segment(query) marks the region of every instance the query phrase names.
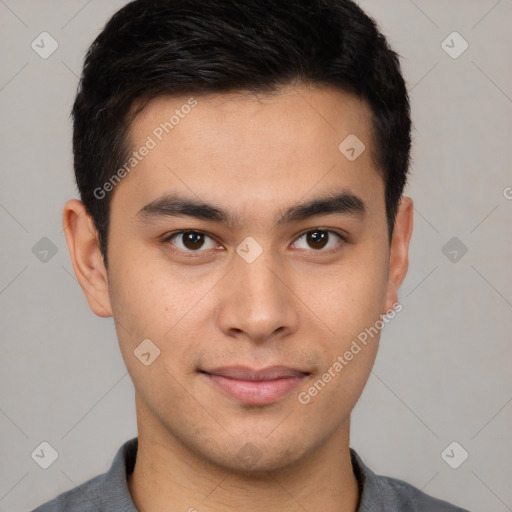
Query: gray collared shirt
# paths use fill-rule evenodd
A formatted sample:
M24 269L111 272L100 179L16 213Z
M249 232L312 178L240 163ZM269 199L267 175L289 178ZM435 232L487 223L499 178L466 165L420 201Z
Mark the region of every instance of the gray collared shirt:
M133 471L137 453L138 437L126 442L121 446L116 455L109 471L93 478L79 486L61 494L54 499L36 508L33 512L138 512L131 497L127 483L127 475ZM364 463L354 450L350 449L353 467L360 487L360 501L356 512L468 512L468 511L426 495L421 491L403 481L374 474Z

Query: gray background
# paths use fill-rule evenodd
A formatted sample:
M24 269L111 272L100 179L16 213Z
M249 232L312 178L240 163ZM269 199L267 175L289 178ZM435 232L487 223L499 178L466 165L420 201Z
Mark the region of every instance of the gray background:
M512 328L512 249L511 234L512 188L512 70L512 0L360 0L361 6L374 16L400 55L411 94L415 127L412 175L407 192L415 201L415 229L412 241L410 270L399 296L404 309L384 332L375 369L354 413L351 444L374 471L405 479L427 492L478 512L512 511L511 460L512 388L510 335ZM61 209L65 200L76 195L72 172L70 111L85 50L107 20L125 1L70 1L0 0L2 65L0 69L1 157L0 222L3 236L0 269L1 340L0 375L0 511L25 511L108 469L120 444L136 434L133 388L119 352L112 319L102 319L93 315L73 274L61 225ZM48 441L60 455L48 469L42 470L30 456L41 441ZM30 46L42 31L48 31L60 46L48 59L42 59ZM440 455L452 441L457 441L470 455L458 469L451 469ZM440 44L455 30L469 43L469 48L456 59L449 56ZM43 262L31 250L43 236L52 241L58 252ZM452 52L461 48L459 40L447 39ZM460 256L463 243L468 251L457 263L449 259ZM453 236L457 245L441 250ZM456 449L451 460L457 460L461 452Z

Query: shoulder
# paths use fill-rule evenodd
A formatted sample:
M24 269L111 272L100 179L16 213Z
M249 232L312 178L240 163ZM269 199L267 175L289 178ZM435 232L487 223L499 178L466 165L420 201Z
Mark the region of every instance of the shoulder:
M67 512L71 511L75 512L97 512L101 510L100 505L97 501L103 487L106 473L95 477L76 487L61 494L55 498L41 505L31 512Z
M419 512L468 512L467 510L459 507L426 494L417 488L401 480L383 476L377 476L380 485L389 496L389 498L396 506L396 511Z
M137 512L128 489L127 480L127 473L131 473L135 464L138 442L138 438L133 438L122 445L115 456L109 471L95 477L76 487L61 494L52 500L41 505L31 512Z
M351 448L353 468L361 488L361 497L358 512L470 512L467 510L428 495L405 481L376 474L366 466L357 453Z

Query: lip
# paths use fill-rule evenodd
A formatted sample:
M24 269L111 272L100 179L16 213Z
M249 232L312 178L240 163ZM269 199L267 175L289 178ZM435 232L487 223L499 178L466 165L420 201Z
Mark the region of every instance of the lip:
M248 405L268 405L276 402L292 391L310 373L283 366L274 366L261 369L254 369L243 366L232 366L212 369L200 372L218 389L238 401Z

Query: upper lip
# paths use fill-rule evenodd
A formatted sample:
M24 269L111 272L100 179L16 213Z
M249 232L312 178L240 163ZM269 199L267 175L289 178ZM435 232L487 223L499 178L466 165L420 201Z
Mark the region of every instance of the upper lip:
M254 381L268 381L282 378L304 376L310 373L284 366L274 366L258 369L251 368L246 366L230 366L228 367L222 367L206 370L202 370L202 372L215 375L239 380Z

